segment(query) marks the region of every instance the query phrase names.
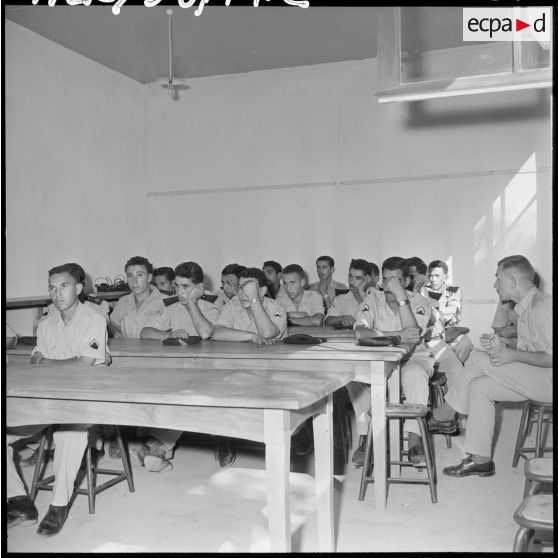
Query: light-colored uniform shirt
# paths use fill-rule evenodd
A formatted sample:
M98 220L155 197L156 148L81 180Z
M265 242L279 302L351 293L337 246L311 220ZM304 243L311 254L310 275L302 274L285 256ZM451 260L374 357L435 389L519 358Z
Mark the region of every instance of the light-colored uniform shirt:
M349 288L344 284L332 279L330 283L324 296L320 289L320 282L311 283L308 287L308 291L314 291L324 298L324 302L331 303L337 295L335 290L346 290Z
M54 312L43 316L39 322L37 332L37 343L32 354L39 351L45 358L64 360L71 358L84 356L94 358L96 366L105 364L105 353L108 349L107 342L107 323L100 313L79 302L73 315L68 324L65 324L60 312Z
M84 304L104 317L107 323L110 323L110 319L109 315L110 311L110 306L106 300L102 300L100 304L97 304L88 300L85 300ZM55 313L59 313L59 311L52 302L47 308L47 314Z
M165 298L156 287L151 286L151 292L148 298L143 302L138 310L135 303L134 294L132 293L122 296L116 304L110 317L112 323L121 327L123 337L132 338L139 338L141 330L145 327L152 327L160 330L164 330L163 325L165 307L162 300Z
M301 300L297 308L291 298L286 294L277 297L276 302L282 306L286 312L306 312L308 316L312 316L317 313L325 314L324 302L320 294L312 290L303 290Z
M515 309L519 317L517 326L518 334L517 348L524 351L535 352L541 351L549 354L553 354L553 321L552 316L553 300L551 295L542 293L534 286L516 306Z
M163 325L162 330L166 331L170 329L173 331L180 329L185 330L189 336L195 336L200 335L194 324L190 313L187 307L177 301L164 309L163 318ZM202 315L213 325L217 320L219 313L219 309L213 304L207 301L199 299L197 303Z
M254 333L258 333L255 321L253 317L246 309L242 307L239 298L235 296L225 304L218 317L215 325ZM271 320L277 327L279 331L275 338L281 338L286 330L287 318L285 310L279 305L277 301L267 297L263 297L262 305L265 311Z
M438 308L445 327L452 325L456 325L461 320L462 306L462 291L460 287L454 286L444 285L444 288L441 292L435 291L427 287L429 299L432 306Z
M504 303L500 300L499 300L492 324L492 328L501 328L519 324L518 323L519 318L515 310L515 306L512 301L508 301Z
M335 297L327 313L327 317L350 315L356 319L361 304L357 301L352 292L350 292Z

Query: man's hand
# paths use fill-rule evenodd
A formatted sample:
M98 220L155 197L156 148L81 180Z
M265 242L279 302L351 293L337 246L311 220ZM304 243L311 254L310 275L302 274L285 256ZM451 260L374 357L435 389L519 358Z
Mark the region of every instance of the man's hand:
M249 279L240 287L248 298L251 299L255 297L259 298L260 293L259 289L259 285L256 279Z
M489 359L492 365L498 366L510 363L515 361L515 350L504 346L505 345L501 345L495 347L488 351Z
M190 303L197 303L197 302L204 293L204 290L203 283L198 283L190 289L187 295L187 302Z
M498 328L494 328L494 332L498 334L500 337L505 338L517 338L517 327L516 325L512 325L510 326L502 327Z
M387 290L394 294L398 299L402 299L406 298L405 290L400 281L397 277L393 276L393 277L388 278L384 285L384 290Z
M404 328L398 333L401 337L401 341L407 343L412 343L417 344L420 340L420 328Z
M254 335L250 341L259 345L271 345L275 343L276 339L274 338L269 339L260 337L259 335L255 334Z
M189 336L187 332L185 330L181 329L177 329L177 330L172 331L168 334L167 338L188 338Z
M341 321L341 324L345 327L350 327L352 328L356 320L355 319L352 315L345 315Z

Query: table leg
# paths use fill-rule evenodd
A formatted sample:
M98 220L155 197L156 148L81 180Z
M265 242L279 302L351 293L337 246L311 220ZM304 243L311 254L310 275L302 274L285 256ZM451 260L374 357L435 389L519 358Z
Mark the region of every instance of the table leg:
M334 530L333 491L333 400L331 393L325 402L325 413L314 416L313 420L315 463L316 510L317 516L319 552L331 552L335 551Z
M370 361L371 373L371 413L374 459L374 485L376 509L380 510L384 510L386 506L387 488L386 437L386 377L383 361Z
M391 403L400 403L400 363L391 363L385 362L385 372L387 377L391 367L393 369L388 380L388 401ZM401 457L400 423L396 420L391 420L389 426L390 452L390 459L399 461ZM390 468L390 476L395 477L400 477L401 466L393 464Z
M264 409L264 428L265 458L268 510L268 518L270 537L270 547L272 552L291 552L291 538L289 492L290 454L290 413L284 410L270 409Z

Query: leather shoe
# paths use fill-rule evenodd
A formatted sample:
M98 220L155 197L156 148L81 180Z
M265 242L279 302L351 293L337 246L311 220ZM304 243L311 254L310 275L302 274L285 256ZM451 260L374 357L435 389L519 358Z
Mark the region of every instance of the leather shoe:
M425 454L423 445L422 444L411 446L408 450L408 458L410 463L414 466L418 467L422 467L426 466Z
M436 420L432 414L427 422L428 430L432 433L449 434L454 434L457 430L457 420L455 416L451 420L440 421Z
M31 499L26 495L19 496L16 496L8 499L7 506L7 524L9 528L20 524L32 524L37 522L38 516L38 511Z
M443 473L448 476L457 477L461 477L473 475L477 475L483 477L491 476L495 474L495 465L492 460L485 463L479 464L475 463L471 457L467 457L458 465L447 467L443 469Z
M361 435L359 439L359 445L353 454L352 458L352 462L356 468L362 467L364 463L366 447L367 437L366 435ZM373 452L371 452L371 460L373 464Z
M39 525L37 532L39 535L47 537L56 535L60 532L67 517L68 513L68 506L56 506L50 505L47 513Z
M236 450L232 446L232 442L231 438L227 437L219 437L218 442L218 454L220 467L224 467L231 466L234 462L236 458Z

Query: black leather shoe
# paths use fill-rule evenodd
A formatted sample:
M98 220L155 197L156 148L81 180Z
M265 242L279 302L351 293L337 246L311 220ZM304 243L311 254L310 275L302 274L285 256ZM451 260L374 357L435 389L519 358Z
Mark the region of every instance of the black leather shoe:
M428 429L431 433L452 434L457 431L457 420L455 416L452 419L444 421L439 421L434 418L434 416L430 416L427 422Z
M471 457L467 457L458 465L447 467L443 469L443 473L448 476L457 477L461 477L473 475L477 475L483 477L491 476L495 474L495 465L492 460L482 464L478 464L473 461Z
M422 467L426 466L425 454L423 444L411 446L408 450L408 458L410 463L414 466L418 467Z
M67 517L68 511L68 506L56 506L50 505L47 513L39 525L37 532L39 535L47 537L56 535L60 532Z
M31 499L26 495L19 496L16 496L8 499L7 506L7 522L9 528L20 524L33 524L37 522L38 516L38 511Z
M38 448L28 457L19 461L20 467L35 467L37 462L38 452ZM47 450L43 452L43 456L41 462L44 463L53 459L54 454L54 450Z
M366 446L367 436L365 435L360 435L359 440L359 445L353 454L352 458L352 462L356 468L362 467L364 463ZM371 458L373 461L373 452Z

